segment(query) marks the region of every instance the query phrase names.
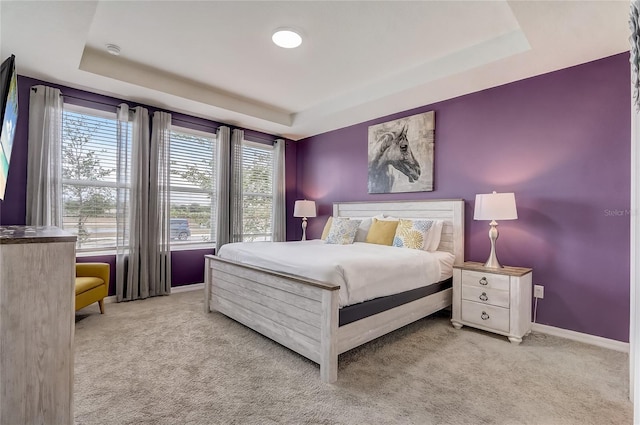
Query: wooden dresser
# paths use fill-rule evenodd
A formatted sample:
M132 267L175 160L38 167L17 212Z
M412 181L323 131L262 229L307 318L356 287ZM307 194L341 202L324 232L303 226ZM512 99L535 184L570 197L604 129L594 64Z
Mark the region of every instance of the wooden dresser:
M73 353L74 319L75 247L76 236L54 227L10 226L0 226L0 424L20 425L25 424L74 424L73 399L73 379L74 358Z

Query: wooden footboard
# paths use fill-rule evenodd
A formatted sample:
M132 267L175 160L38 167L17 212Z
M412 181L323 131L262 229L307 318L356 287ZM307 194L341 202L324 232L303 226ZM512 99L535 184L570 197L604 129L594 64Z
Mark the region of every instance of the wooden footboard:
M205 283L205 312L218 311L319 364L322 382L336 382L338 355L451 305L451 288L445 290L338 328L339 303L338 298L339 286L279 273L230 261L209 254L206 258Z
M338 296L339 285L330 284L271 271L256 267L238 264L209 254L206 258L205 283L205 311L218 311L319 364L322 382L334 382L337 378L337 345L338 313L339 309Z

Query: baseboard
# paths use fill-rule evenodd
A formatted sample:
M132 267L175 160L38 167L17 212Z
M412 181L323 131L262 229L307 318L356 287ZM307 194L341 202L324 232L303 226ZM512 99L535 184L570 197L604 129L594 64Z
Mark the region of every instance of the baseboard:
M534 323L532 326L532 331L546 334L560 337L572 340L597 346L617 351L629 353L629 343L619 341L592 335L578 332L555 327L551 326Z
M194 284L184 285L171 288L171 293L176 293L192 291L199 290L204 290L204 283L196 283Z
M194 283L196 284L191 284L174 287L171 288L171 293L178 293L199 290L204 290L204 283ZM116 296L109 296L104 298L104 303L116 303Z

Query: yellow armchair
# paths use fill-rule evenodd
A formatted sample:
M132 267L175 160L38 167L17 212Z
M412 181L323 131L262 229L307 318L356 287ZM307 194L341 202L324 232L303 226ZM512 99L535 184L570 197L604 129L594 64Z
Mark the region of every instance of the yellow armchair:
M104 314L104 299L108 294L110 267L108 263L76 263L75 296L75 312L98 301L101 314Z

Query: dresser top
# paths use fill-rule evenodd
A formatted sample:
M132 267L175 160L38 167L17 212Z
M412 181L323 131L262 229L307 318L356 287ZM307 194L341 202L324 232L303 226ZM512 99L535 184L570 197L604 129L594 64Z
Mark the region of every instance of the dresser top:
M465 270L475 271L503 275L518 276L522 276L532 271L532 268L517 267L505 266L501 268L493 268L485 267L483 263L475 262L465 262L462 264L458 264L454 265L454 268Z
M61 229L57 227L49 226L19 226L0 226L0 245L5 244L47 243L58 242L76 242L77 236Z

